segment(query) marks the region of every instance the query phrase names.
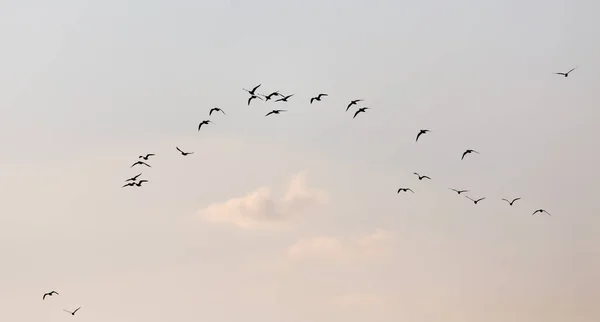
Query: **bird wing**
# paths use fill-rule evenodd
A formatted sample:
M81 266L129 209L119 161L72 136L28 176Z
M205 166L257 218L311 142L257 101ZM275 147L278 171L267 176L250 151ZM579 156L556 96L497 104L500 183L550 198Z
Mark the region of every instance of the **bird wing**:
M268 112L265 116L266 117L270 115L276 113L273 111Z
M252 92L255 92L256 88L257 89L262 85L260 84L258 85L252 89Z
M514 202L521 199L520 197L518 198L513 199L511 203L515 203Z
M247 104L250 105L251 100L256 97L254 96L252 96L248 99Z
M567 74L568 74L578 68L578 66L574 68L573 68L566 73Z
M176 148L179 152L184 153L180 148L176 147Z
M212 112L216 109L212 108L209 112L209 116L211 116Z
M49 293L45 293L43 296L43 300L45 300L45 298L48 294Z
M148 180L142 179L144 180L140 180L139 183L148 182Z
M423 176L422 178L430 179L431 181L431 178L427 176Z
M419 174L415 172L413 174L417 175L418 177L419 175Z
M551 216L551 214L545 210L542 211L544 212Z
M472 150L473 153L480 154L478 151Z
M468 155L468 151L465 151L462 156L461 159L462 161L467 153Z
M556 72L556 73L553 74L563 75L564 77L565 73Z
M536 210L531 214L534 215L538 212L542 212L541 211L540 209Z
M82 307L77 307L79 308L75 309L72 313L74 314Z
M317 96L320 98L324 96L328 96L328 94L324 93L322 93Z
M218 110L220 111L225 115L227 114L221 109Z
M420 131L417 135L416 138L415 142L417 142L419 137L424 133Z
M150 153L146 155L146 159L147 158L151 156L155 156L155 154L151 153Z
M354 104L355 104L353 101L349 103L347 107L346 112L347 112L350 107Z
M501 199L505 201L509 203L510 203L510 201L504 198Z
M476 201L478 202L485 199L485 197L481 198Z
M71 314L73 314L73 312L71 312L65 309L62 310Z
M147 166L148 167L152 167L150 165L144 162L142 162L140 163Z
M310 99L310 104L312 104L315 99L314 97Z
M402 190L402 188L399 188L397 191L397 193L400 193Z
M134 163L131 167L132 167L138 164L142 164L140 163L142 162L138 161Z
M474 202L476 201L468 196L465 196L465 197Z
M363 109L360 109L356 111L353 117L353 119L360 113L365 111L361 110Z

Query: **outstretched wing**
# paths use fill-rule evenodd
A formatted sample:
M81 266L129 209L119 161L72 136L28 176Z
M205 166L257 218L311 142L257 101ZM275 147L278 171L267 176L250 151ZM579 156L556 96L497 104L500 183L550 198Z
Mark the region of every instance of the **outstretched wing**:
M324 96L328 96L328 94L322 93L318 95L318 97L319 99Z
M573 68L566 73L567 74L571 73L573 71L578 68L578 66L574 68Z
M310 104L312 104L315 99L314 97L310 99Z
M356 111L353 117L353 119L360 113L364 111L360 109Z
M132 167L138 164L142 164L140 163L142 162L138 161L133 164L132 164L131 168Z
M430 179L431 181L431 178L427 176L423 176L422 178Z
M254 96L252 96L248 99L247 104L250 105L251 100L256 97Z
M416 138L415 142L417 142L419 138L419 137L424 133L420 131L417 135Z
M475 202L478 202L485 199L485 197L479 199Z
M513 199L511 203L515 203L514 202L521 199L520 197L518 198Z
M43 296L43 300L45 300L45 298L48 294L49 293L45 293Z
M567 74L563 73L557 72L553 74L561 75L565 76Z
M468 151L465 151L462 156L461 159L462 161L464 159L465 155L469 153Z
M82 307L77 307L79 308L75 309L72 313L74 314Z
M412 189L408 188L407 187L407 191L411 191L413 194L414 192Z
M270 115L275 113L275 111L271 111L269 112L264 116L266 117Z
M257 89L262 85L260 84L256 86L252 89L253 94L255 92L256 90Z
M212 108L209 112L209 116L211 116L213 112L214 110L215 112L215 108Z

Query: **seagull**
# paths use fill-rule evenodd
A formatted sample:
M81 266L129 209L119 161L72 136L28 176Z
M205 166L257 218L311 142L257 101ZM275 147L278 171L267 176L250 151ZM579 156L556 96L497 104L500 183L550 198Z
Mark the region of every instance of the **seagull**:
M125 181L125 182L129 181L133 181L137 180L137 179L142 173L139 174L126 180Z
M203 125L207 125L211 123L213 123L209 120L203 120L203 121L199 123L198 128L198 130L199 132L202 126Z
M254 99L258 98L258 99L262 100L262 98L256 95L252 95L248 100L248 106L249 106L251 101Z
M270 115L273 114L279 114L280 112L284 112L288 110L273 110L269 112L265 115L265 117Z
M511 201L507 200L508 199L503 198L501 199L509 203L510 206L512 206L514 202L521 199L520 197L518 198L516 198Z
M411 191L413 193L415 192L409 188L399 188L397 191L397 193Z
M212 113L215 112L221 112L225 115L226 115L224 111L221 109L217 107L213 108L209 111L209 115L210 117Z
M426 175L422 176L415 172L413 173L416 175L417 175L419 180L421 180L425 178L426 179L432 180L431 179L431 178L427 176Z
M255 91L262 85L260 84L256 86L251 90L252 91L245 89L243 89L252 95L253 96L255 96Z
M353 117L353 120L359 113L363 112L367 112L365 111L370 108L366 107L361 107L363 108L359 108L355 113Z
M55 291L50 291L52 292L46 293L43 295L43 300L44 300L46 296L52 296L54 294L58 295L60 294Z
M577 67L573 68L567 72L566 73L562 73L558 72L553 74L562 75L565 77L568 77L569 73L570 73L579 67L578 65Z
M141 187L142 183L147 182L149 181L147 180L141 180L136 183L134 184L138 187Z
M358 99L351 101L348 105L346 111L347 112L349 108L353 105L355 105L359 102L363 101L363 99Z
M294 95L295 94L290 94L292 95L283 96L275 101L275 102L284 101L282 102L287 102L288 99Z
M81 307L79 307L76 309L72 312L71 312L67 310L63 309L63 311L67 312L74 316L75 314Z
M473 204L477 204L480 200L481 201L485 199L485 197L475 200L469 197L470 196L464 196L475 203Z
M184 156L186 156L190 154L192 154L195 152L185 152L180 149L181 148L176 147L177 150Z
M138 161L134 163L131 167L132 167L139 164L140 165L146 165L148 167L152 167L146 163L142 161Z
M536 210L531 214L534 215L537 213L544 213L544 212L549 215L552 215L545 210L543 209L539 209L537 210Z
M426 134L426 133L431 131L427 129L423 129L421 130L420 130L416 137L415 143L416 142L417 142L419 138L422 134Z
M322 94L318 94L317 96L310 99L310 103L312 104L314 100L318 101L321 101L321 97L326 96L328 96L328 94L320 93Z
M467 192L470 190L456 190L458 189L448 188L451 190L456 192L457 192L457 194L461 195L459 194Z
M136 182L135 181L127 183L126 184L121 187L124 187L132 186L136 185Z
M283 97L283 95L278 92L280 91L275 91L270 94L266 95L261 95L264 96L266 101L270 100L273 96L279 96Z
M144 155L146 156L140 156L138 157L145 160L149 160L147 159L151 156L155 156L155 154L149 153L149 154Z
M475 153L480 154L480 153L476 151L471 149L467 149L463 154L461 158L462 161L466 155L471 153Z

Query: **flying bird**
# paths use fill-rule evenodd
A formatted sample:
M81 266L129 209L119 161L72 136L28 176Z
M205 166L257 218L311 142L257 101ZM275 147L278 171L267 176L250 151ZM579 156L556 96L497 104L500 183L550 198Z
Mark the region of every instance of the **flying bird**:
M258 99L262 100L262 98L256 95L252 95L248 100L248 106L249 106L251 101L254 99L258 98Z
M152 167L146 163L142 161L138 161L134 163L131 167L135 167L134 166L139 164L140 165L144 165L148 167Z
M415 142L417 142L419 138L422 134L426 134L426 133L431 131L427 129L421 129L417 135L416 138Z
M287 102L288 99L294 95L295 94L290 94L292 95L283 96L275 101L275 102L284 101L282 102Z
M141 187L142 183L147 182L149 181L147 180L141 180L136 183L134 184L138 187Z
M224 114L225 115L226 115L224 111L220 108L217 107L210 109L209 114L209 116L211 116L213 112L220 112Z
M138 157L145 160L149 160L147 159L151 156L155 156L155 154L149 153L149 154L144 155L146 156L140 156Z
M253 96L255 96L255 91L262 85L260 84L256 86L251 90L252 91L245 89L243 89L252 95Z
M320 93L322 94L318 94L316 97L312 97L310 100L311 105L315 100L317 101L321 101L321 98L324 96L328 96L328 94Z
M280 91L275 91L270 94L266 95L261 95L264 96L266 101L270 100L273 96L279 96L283 97L283 95L278 92Z
M138 177L141 176L142 173L139 174L126 180L125 181L125 182L129 181L133 181L137 180Z
M399 188L397 191L397 193L410 191L410 192L414 193L414 191L409 188Z
M288 110L273 110L269 112L264 116L266 117L272 114L279 114L280 112L284 112Z
M466 155L471 153L475 153L480 154L480 153L476 151L471 149L467 149L462 155L461 160L463 160Z
M457 194L461 195L459 194L467 192L470 190L456 190L458 189L448 188L451 190L456 192L457 192Z
M190 154L192 154L195 152L185 152L180 149L181 148L176 147L177 150L184 156L186 156Z
M568 77L569 73L570 73L579 67L578 65L577 67L573 68L567 72L565 73L558 72L553 74L562 75L565 77Z
M74 316L75 314L81 307L78 307L78 308L73 311L73 312L63 309L63 311L67 312Z
M431 179L431 178L425 175L423 176L419 175L418 173L414 172L415 175L417 175L419 180L426 179L432 180Z
M213 122L209 120L203 120L203 121L199 123L198 127L198 131L200 131L200 130L203 125L207 125Z
M136 185L136 182L135 181L127 183L126 184L121 187L124 187L132 186Z
M510 206L512 206L514 202L521 199L520 197L518 198L516 198L511 201L510 201L507 199L503 198L501 199L509 203Z
M536 210L531 214L534 215L537 213L545 213L549 215L552 215L545 210L543 209L538 209Z
M58 293L57 292L53 290L53 291L46 293L43 295L43 300L44 300L46 296L51 296L55 294L58 295L60 294Z
M473 204L476 204L481 201L485 199L485 197L475 200L469 197L470 196L464 196L475 203Z
M365 111L370 108L366 107L361 107L363 108L359 108L355 113L353 117L353 120L359 113L363 112L367 112Z
M357 100L352 100L348 105L346 111L347 112L349 108L353 105L355 105L359 102L363 101L363 99L355 99Z

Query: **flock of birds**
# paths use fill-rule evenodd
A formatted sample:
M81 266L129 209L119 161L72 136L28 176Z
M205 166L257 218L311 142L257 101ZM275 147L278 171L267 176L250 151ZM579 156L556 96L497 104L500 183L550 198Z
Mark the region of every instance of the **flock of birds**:
M242 89L250 94L247 103L248 107L253 100L258 99L264 101L274 100L274 102L287 102L295 94L286 95L280 94L278 90L267 95L256 93L257 89L261 87L261 83L250 90ZM138 174L125 180L123 187L141 187L143 183L149 182L145 179L139 179L142 173ZM138 166L152 167L146 162L156 154L149 153L144 155L140 155L137 161L131 165L131 168ZM316 96L309 99L312 105L315 101L320 102L323 98L329 95L325 93L321 93ZM357 106L364 99L357 99L350 101L346 108L346 112L353 106ZM416 136L415 142L418 142L421 136L433 131L427 129L420 129ZM264 116L266 117L288 111L282 109L273 109ZM360 107L354 112L353 119L358 115L367 111L370 107ZM464 160L467 155L472 153L481 154L475 150L471 149L467 149L462 153L461 160ZM209 109L209 118L214 112L219 112L226 116L225 111L217 107ZM465 195L466 198L470 200L476 205L487 198L485 197L475 199ZM500 199L506 202L511 206L522 198L518 197L511 200L504 198ZM398 194L402 192L408 192L415 193L410 187L402 187L397 190ZM207 125L213 122L207 119L200 122L197 131L200 131L203 125ZM49 296L59 295L55 290L43 294L43 301ZM419 180L427 179L432 180L429 176L413 172ZM195 152L185 152L176 146L175 149L183 156L188 156ZM560 72L554 73L565 77L579 67L575 67L565 73ZM532 215L540 213L551 214L544 209L540 208L535 210ZM460 195L471 190L463 190L448 188ZM82 308L79 307L72 311L62 309L73 316Z

